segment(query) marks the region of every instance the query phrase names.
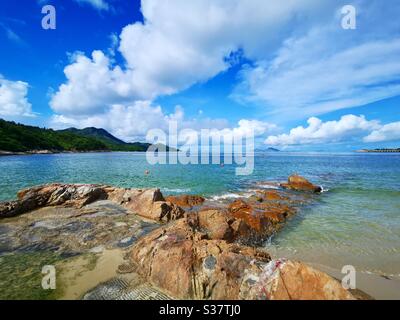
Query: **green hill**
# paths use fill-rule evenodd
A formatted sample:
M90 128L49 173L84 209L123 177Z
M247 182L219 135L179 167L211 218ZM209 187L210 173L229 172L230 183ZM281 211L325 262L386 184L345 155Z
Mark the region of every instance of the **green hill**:
M112 144L121 145L125 144L125 142L115 137L105 130L92 127L87 128L83 129L70 128L63 130L58 131L61 132L67 132L81 135L102 140Z
M104 129L91 128L81 129L72 128L58 131L56 130L23 125L7 121L0 119L0 150L12 152L22 152L44 150L49 150L57 152L66 151L146 151L151 144L138 142L132 143L127 143L113 136Z
M109 150L114 151L146 151L151 144L147 143L142 143L138 142L132 143L127 143L115 137L105 130L91 127L89 128L81 129L71 128L58 131L64 133L71 133L85 137L90 138L94 138L99 141L105 144Z

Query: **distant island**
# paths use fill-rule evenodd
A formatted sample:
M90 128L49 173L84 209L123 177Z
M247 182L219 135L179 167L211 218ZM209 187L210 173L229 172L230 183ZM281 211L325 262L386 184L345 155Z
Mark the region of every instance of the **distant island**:
M47 153L70 152L86 152L97 151L108 152L113 151L142 152L146 151L152 144L139 142L127 143L115 137L105 130L91 127L83 129L70 128L63 130L55 130L25 125L0 119L0 155L14 154ZM172 149L167 146L166 151L176 151L176 149Z
M275 148L270 147L266 150L270 152L279 152L281 151Z
M357 151L357 152L362 153L400 153L400 148L391 149L387 148L383 148L381 149L362 149Z

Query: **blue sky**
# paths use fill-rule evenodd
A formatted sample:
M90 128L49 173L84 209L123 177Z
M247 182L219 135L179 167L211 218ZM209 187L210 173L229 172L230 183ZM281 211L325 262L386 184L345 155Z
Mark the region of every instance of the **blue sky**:
M2 0L0 6L0 117L24 123L55 128L96 126L105 128L118 137L129 141L144 140L148 130L157 128L166 129L170 120L177 120L181 128L212 129L222 132L246 132L249 128L254 129L259 147L274 147L291 150L351 150L366 147L400 147L400 24L400 2L395 0L380 1L300 0L277 1L251 0L172 0L168 2L160 0L19 0ZM41 28L42 6L50 4L56 8L56 30L45 30ZM342 6L352 4L356 10L356 30L342 29Z

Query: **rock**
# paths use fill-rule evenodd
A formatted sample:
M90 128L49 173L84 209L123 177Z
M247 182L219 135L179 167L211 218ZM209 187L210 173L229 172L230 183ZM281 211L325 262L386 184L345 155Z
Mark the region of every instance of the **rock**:
M16 216L39 208L51 206L59 206L81 208L94 202L107 199L121 205L132 212L143 217L160 222L166 222L181 218L184 214L184 210L172 203L166 202L159 189L150 189L144 190L115 188L107 186L95 185L65 184L52 184L26 189L17 193L18 201L4 202L0 203L0 218Z
M299 191L306 191L318 193L322 191L322 188L313 184L305 178L295 174L295 175L290 176L288 179L288 183L281 184L282 187L288 189Z
M242 294L241 298L254 300L255 299L280 300L355 300L354 296L348 291L344 289L338 281L326 274L297 261L287 261L282 259L280 260L274 260L265 265L260 273L251 275L256 282L246 288L242 287Z
M196 219L187 218L179 220L170 225L156 230L139 240L133 247L129 255L132 264L136 272L153 285L165 291L172 296L179 299L206 299L217 300L256 299L270 299L274 300L285 299L350 299L354 298L349 292L342 288L338 281L321 272L311 268L301 263L281 260L273 261L265 251L220 240L208 240L205 234L197 230Z
M237 200L229 205L229 211L232 217L240 221L235 223L235 233L236 237L253 242L258 242L263 241L269 237L278 230L283 222L285 222L288 216L293 213L294 210L285 205L266 203L254 203L250 204L242 200Z
M52 184L25 189L17 193L18 200L10 202L0 203L0 217L10 217L22 214L46 206L60 206L58 205L69 206L79 208L98 200L102 200L107 198L107 194L101 186L93 185L70 185Z
M133 189L117 189L111 190L107 190L109 199L120 204L137 215L153 220L163 222L167 222L171 220L175 220L183 217L185 211L174 204L165 201L165 200L159 189L149 189L145 190Z
M257 195L258 193L261 198L261 199L271 201L280 201L289 200L289 198L283 195L277 190L259 190L261 191L257 191Z
M138 241L134 246L130 254L131 260L137 267L136 271L152 284L164 290L173 296L180 299L237 299L240 291L240 279L245 272L245 268L249 267L252 260L269 261L269 255L263 251L248 247L244 247L219 240L206 240L205 235L200 232L196 231L196 227L190 219L185 218L177 221L172 225L158 229Z
M198 206L204 203L205 199L203 197L196 195L182 195L178 196L170 196L166 198L166 201L170 202L174 204L183 208L192 208L196 206Z
M143 213L138 213L143 217L148 218L157 221L164 222L168 222L172 220L176 220L182 218L184 215L185 211L181 208L171 203L167 202L154 202L151 211L144 211L144 215Z
M232 241L234 237L234 231L231 227L231 223L235 220L230 219L227 212L223 212L219 210L206 210L198 212L198 219L200 228L204 229L210 239L219 240L223 240Z
M34 209L34 203L22 203L18 201L12 201L10 202L1 202L0 205L0 218L4 218L16 216L24 213Z

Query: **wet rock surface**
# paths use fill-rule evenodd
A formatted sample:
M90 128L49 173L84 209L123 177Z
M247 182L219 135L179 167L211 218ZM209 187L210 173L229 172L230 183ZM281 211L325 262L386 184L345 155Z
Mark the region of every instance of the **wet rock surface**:
M33 251L43 249L50 249L65 253L82 253L101 245L107 248L126 247L131 245L139 238L158 227L156 223L142 220L135 215L131 214L125 209L109 201L101 201L92 206L87 206L80 209L57 207L47 207L33 211L22 216L3 220L0 226L3 231L0 237L0 253L24 251Z

